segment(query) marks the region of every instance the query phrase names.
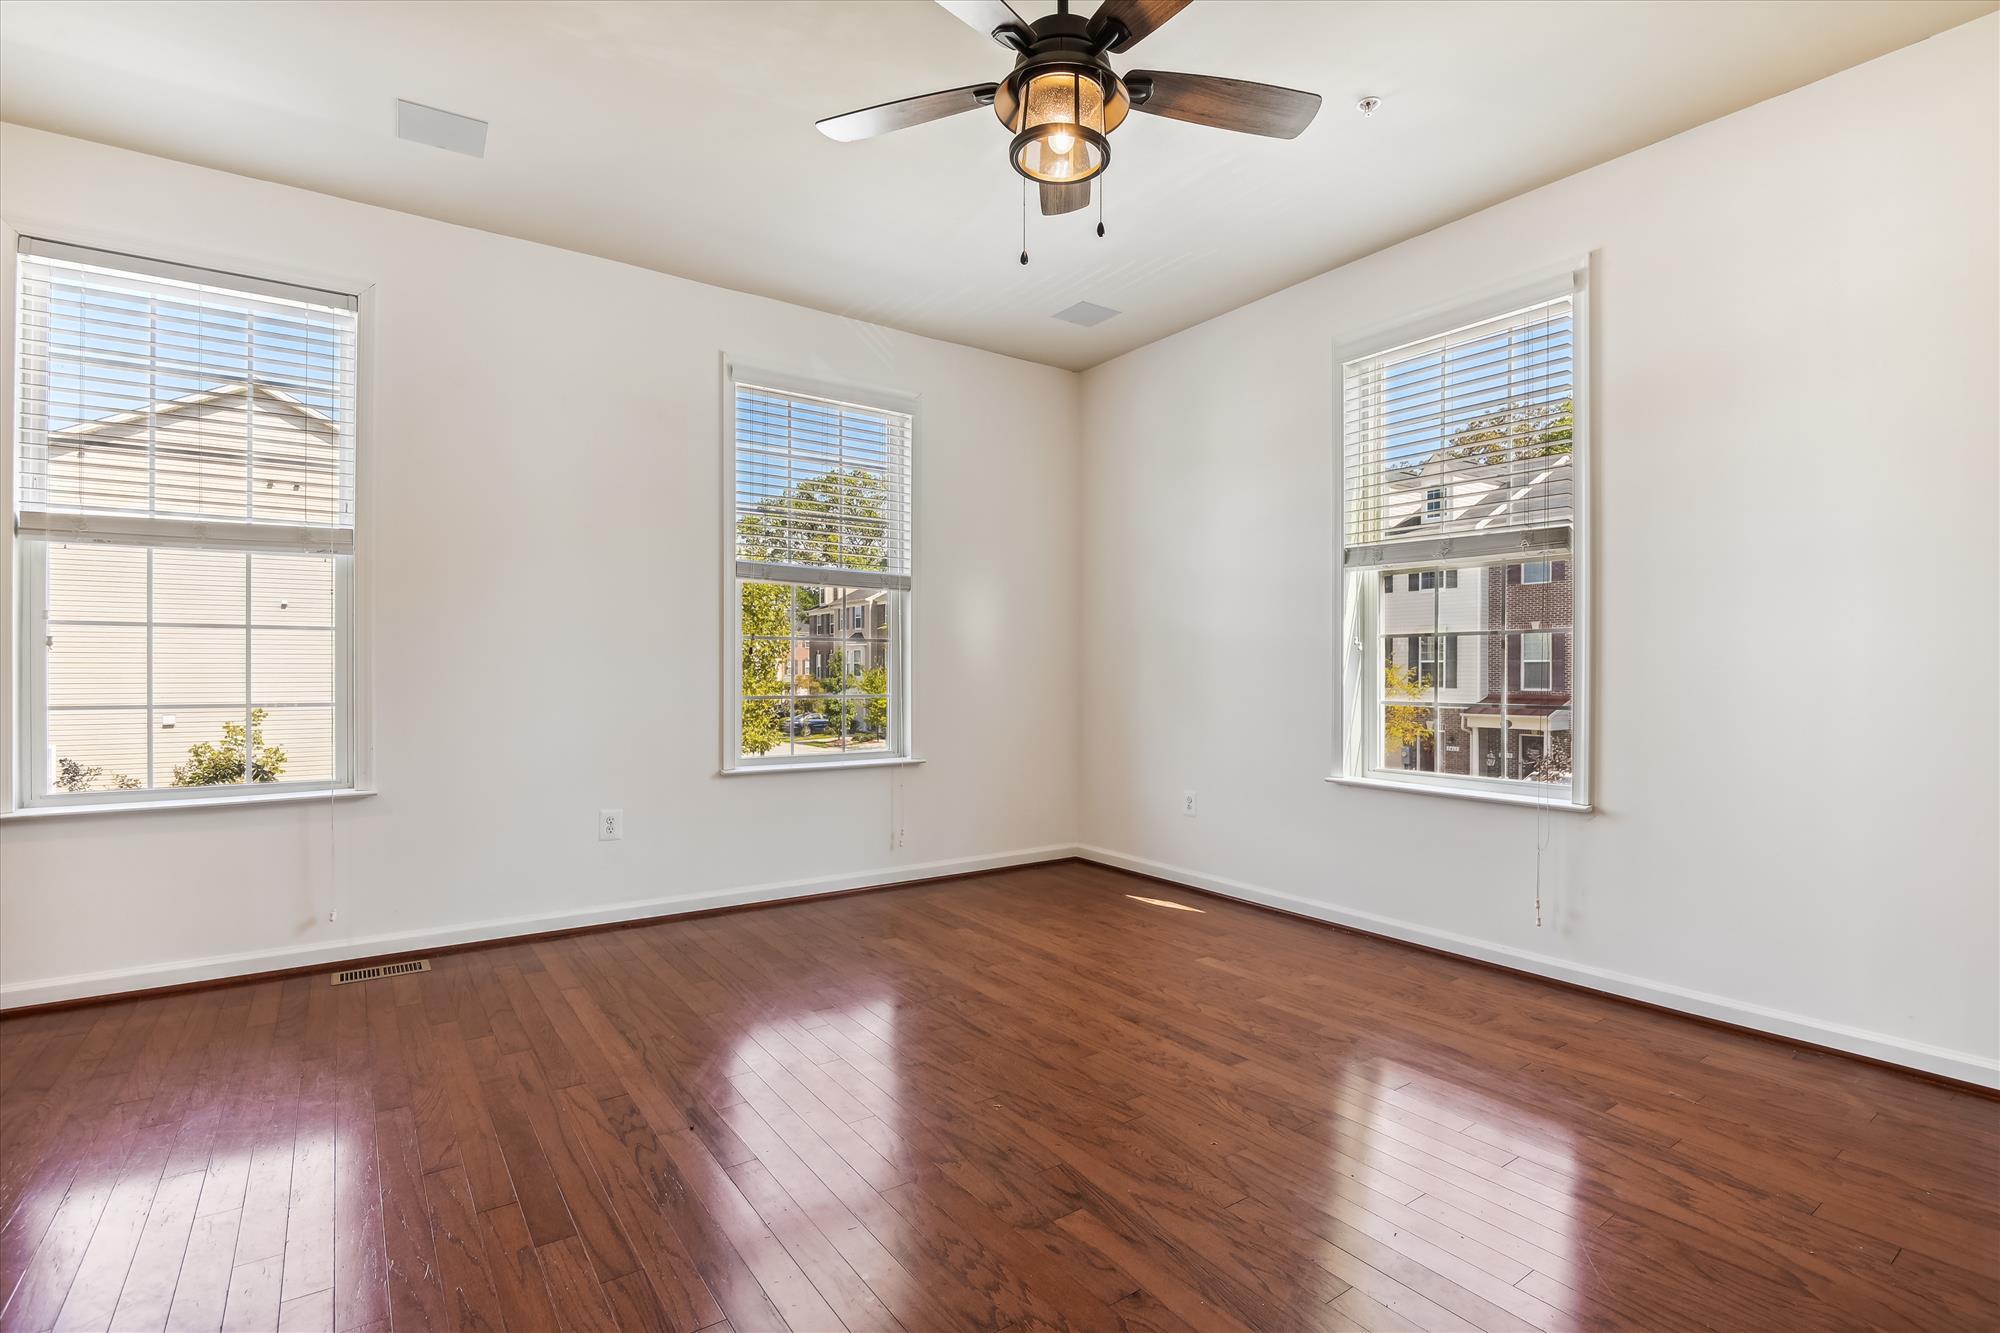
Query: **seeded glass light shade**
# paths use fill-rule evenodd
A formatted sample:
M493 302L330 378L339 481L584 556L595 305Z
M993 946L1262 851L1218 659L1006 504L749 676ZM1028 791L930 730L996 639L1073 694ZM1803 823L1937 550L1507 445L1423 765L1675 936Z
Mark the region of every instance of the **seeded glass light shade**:
M1091 74L1059 69L1031 76L1019 99L1011 157L1016 170L1032 180L1054 183L1072 183L1087 180L1099 174L1108 163L1109 147L1106 134L1106 108L1104 87Z

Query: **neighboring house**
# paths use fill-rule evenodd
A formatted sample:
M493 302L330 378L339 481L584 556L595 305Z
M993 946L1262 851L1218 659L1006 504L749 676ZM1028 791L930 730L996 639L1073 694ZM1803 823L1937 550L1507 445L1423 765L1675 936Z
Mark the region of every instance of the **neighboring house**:
M889 627L889 596L886 590L826 587L816 589L818 607L803 614L805 635L795 649L795 668L821 681L835 674L836 662L842 665L841 675L850 676L888 665Z
M29 496L44 486L49 502L104 510L330 525L340 516L341 488L339 427L330 418L292 394L260 384L234 382L53 430L48 433L46 478L22 477ZM59 382L46 391L54 395L63 388Z
M1557 558L1383 574L1380 619L1385 661L1421 693L1407 700L1390 689L1384 705L1432 709L1431 737L1420 744L1387 746L1383 761L1388 767L1510 779L1525 779L1546 763L1545 773L1566 773L1569 765L1572 597L1570 561ZM1401 515L1389 526L1392 536L1407 536L1428 526L1452 538L1475 535L1501 516L1531 523L1542 515L1565 524L1571 511L1569 455L1556 455L1487 465L1440 457L1400 475L1384 512Z
M1444 451L1416 466L1393 473L1388 492L1379 502L1382 530L1388 540L1409 537L1433 528L1439 535L1468 536L1507 523L1534 525L1547 516L1566 525L1573 510L1571 455L1535 455L1492 462L1463 458Z

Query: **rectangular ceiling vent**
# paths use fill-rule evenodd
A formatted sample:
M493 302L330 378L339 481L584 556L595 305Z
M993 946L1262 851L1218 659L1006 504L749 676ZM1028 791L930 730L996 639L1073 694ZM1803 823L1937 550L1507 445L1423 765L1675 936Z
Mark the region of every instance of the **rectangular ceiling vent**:
M396 103L398 138L480 158L484 157L488 122L400 99Z
M382 965L378 965L346 970L333 974L332 985L338 986L386 977L430 971L431 967L427 958Z
M1053 318L1087 328L1095 326L1118 315L1120 311L1087 301L1080 301L1065 309L1054 314Z

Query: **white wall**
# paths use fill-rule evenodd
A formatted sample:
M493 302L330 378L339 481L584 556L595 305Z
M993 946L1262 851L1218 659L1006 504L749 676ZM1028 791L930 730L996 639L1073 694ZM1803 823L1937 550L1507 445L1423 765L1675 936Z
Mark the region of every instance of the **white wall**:
M1996 688L1996 373L1998 18L1987 18L1391 248L1085 373L1084 838L1105 857L1306 912L1967 1078L2000 1083L2000 924ZM1583 817L1333 785L1335 345L1595 252L1597 813ZM1197 819L1180 815L1182 791L1199 792ZM1534 924L1538 858L1546 911Z
M1996 18L1991 17L1362 260L1087 373L1054 371L543 247L7 126L0 134L0 218L30 230L284 276L374 283L370 525L378 796L325 808L226 809L12 821L0 826L0 999L17 1002L978 865L1082 841L1098 856L1306 912L1959 1076L2000 1083L2000 866L1996 866L1996 369ZM1333 758L1333 346L1587 252L1596 252L1597 814L1575 817L1327 785ZM717 778L719 552L717 355L725 349L752 363L925 394L919 489L918 769ZM627 840L595 843L592 815L623 806ZM964 726L1003 697L1024 703L1003 725ZM888 847L897 771L910 845ZM1022 511L1041 515L1036 543L1009 530ZM1547 924L1533 924L1539 860Z
M33 233L272 276L374 286L363 575L371 584L377 796L343 803L10 820L0 827L0 997L13 1004L750 897L938 873L1074 842L1078 380L1069 373L464 228L9 126L0 138L0 219ZM916 509L915 697L918 768L719 778L720 354L759 367L922 394ZM594 840L599 808L625 810L623 842ZM899 780L907 846L891 850L891 806ZM1020 514L1042 516L1038 541L1019 541Z

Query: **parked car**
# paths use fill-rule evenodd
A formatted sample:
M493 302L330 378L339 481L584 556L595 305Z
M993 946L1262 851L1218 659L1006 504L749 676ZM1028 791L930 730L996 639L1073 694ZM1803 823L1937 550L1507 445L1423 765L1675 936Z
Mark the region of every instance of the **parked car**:
M822 734L830 728L830 721L824 714L816 713L794 715L786 720L786 725L789 735L811 734Z

